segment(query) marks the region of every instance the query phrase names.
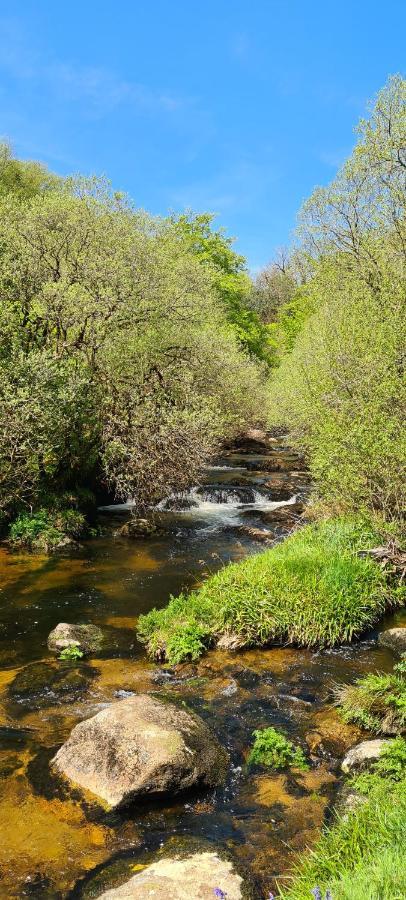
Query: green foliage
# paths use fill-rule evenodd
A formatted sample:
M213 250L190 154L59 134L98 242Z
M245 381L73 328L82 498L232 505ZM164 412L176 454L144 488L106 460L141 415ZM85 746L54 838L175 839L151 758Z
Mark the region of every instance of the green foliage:
M222 302L227 318L241 346L253 356L265 362L270 362L270 348L268 331L261 322L260 318L250 302L251 283L245 268L245 259L232 249L233 240L225 236L223 229L213 230L212 225L214 216L206 213L195 215L181 215L170 220L170 224L181 241L197 258L209 274L215 290Z
M249 425L265 420L266 390L265 369L244 352L227 315L221 279L247 279L225 237L211 233L210 222L200 223L214 259L202 265L201 253L191 247L188 235L174 221L160 222L134 210L124 197L112 193L104 181L77 179L49 183L40 169L35 188L17 189L13 173L28 173L28 168L7 153L0 163L0 287L2 299L0 310L0 518L5 521L25 510L47 507L46 495L92 483L107 483L119 498L134 497L140 511L162 499L173 491L187 489L222 439L229 439Z
M9 530L9 540L13 545L25 547L28 549L49 552L56 548L66 537L77 538L87 535L87 527L84 514L78 509L60 506L64 499L66 503L75 502L76 498L62 497L57 502L53 501L49 508L41 507L34 512L21 512L12 523Z
M71 645L62 650L58 658L61 660L75 661L84 658L84 653L79 646Z
M205 647L204 641L207 634L204 628L193 623L182 628L175 629L168 638L166 648L167 655L173 665L187 660L194 661L200 657Z
M295 767L305 771L309 767L304 754L302 748L296 747L282 734L272 727L268 727L260 730L253 731L254 743L249 755L248 760L249 764L261 764L274 769L281 769L289 767Z
M172 634L202 628L199 638L203 647L214 643L221 634L237 635L242 646L289 642L301 646L331 646L344 641L349 641L377 621L386 609L401 602L402 594L389 586L384 572L371 560L357 556L357 549L376 545L378 537L371 527L362 520L337 519L302 528L274 548L235 564L230 564L205 582L199 590L173 598L164 609L152 611L138 620L138 636L152 655L172 661L168 645Z
M366 729L377 733L396 734L406 731L406 675L403 665L399 663L393 674L369 674L359 679L352 685L341 686L337 690L337 700L339 704L341 713L345 721L355 723Z
M365 795L370 794L379 779L384 779L388 782L401 782L406 779L406 740L399 736L388 742L388 744L382 751L379 758L370 765L369 771L361 774L351 780L351 784L356 790Z
M406 328L406 306L404 300L404 272L406 257L404 170L404 149L406 81L396 76L379 95L369 121L361 123L355 150L333 183L326 188L318 188L304 206L301 218L301 252L313 261L305 283L280 309L272 336L283 359L271 382L271 423L288 426L295 443L305 452L321 495L333 511L372 509L381 512L388 519L401 520L405 499L406 430L404 426L406 383L404 376L404 335Z
M6 143L0 141L0 195L12 194L18 200L26 200L40 193L58 186L59 179L38 162L17 160L13 155L11 147Z
M308 900L312 888L318 883L322 890L330 889L334 900L401 900L406 894L406 879L404 863L406 848L406 780L399 782L391 789L384 779L379 778L370 792L367 801L359 806L352 812L339 819L325 832L312 852L306 855L293 877L292 886L279 892L285 900Z

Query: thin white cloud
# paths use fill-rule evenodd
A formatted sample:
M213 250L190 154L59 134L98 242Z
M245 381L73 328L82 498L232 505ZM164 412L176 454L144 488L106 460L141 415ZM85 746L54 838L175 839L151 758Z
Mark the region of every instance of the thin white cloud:
M169 197L169 206L176 208L190 208L196 210L207 210L220 214L224 214L237 212L241 213L252 211L256 204L263 195L280 176L272 162L266 161L259 163L242 160L236 162L225 170L214 173L211 177L186 184L172 191Z
M3 19L0 23L0 68L19 81L45 86L51 93L68 101L81 101L86 104L92 114L101 115L121 105L132 106L145 113L163 112L169 115L174 114L193 105L193 100L177 96L166 89L155 90L143 84L128 80L105 68L79 65L70 60L45 59L27 40L15 20Z

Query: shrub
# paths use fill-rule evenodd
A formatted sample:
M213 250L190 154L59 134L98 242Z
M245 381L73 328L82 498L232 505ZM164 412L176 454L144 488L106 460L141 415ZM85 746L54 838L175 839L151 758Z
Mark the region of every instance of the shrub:
M38 550L48 552L54 549L67 537L78 538L86 533L86 525L85 518L82 512L72 508L64 509L46 508L42 507L34 512L21 512L9 528L9 539L12 544L21 546L31 550Z
M254 743L249 755L248 760L249 764L261 764L276 769L281 769L292 766L304 770L309 768L302 749L293 745L284 735L271 726L260 730L253 731Z
M337 699L343 719L347 722L353 722L368 730L378 733L389 734L396 734L406 731L406 675L403 662L394 668L393 674L369 674L359 679L352 685L340 686L336 691Z
M241 646L287 642L302 646L331 646L344 641L349 641L377 621L387 607L401 602L404 592L389 586L384 572L373 560L357 556L357 549L373 546L379 538L363 520L336 519L301 529L273 548L236 564L230 564L205 582L199 590L172 599L163 610L153 610L139 619L138 636L153 656L173 662L171 655L171 637L176 632L176 662L189 655L180 655L179 635L198 632L200 651L214 643L223 633L237 635Z

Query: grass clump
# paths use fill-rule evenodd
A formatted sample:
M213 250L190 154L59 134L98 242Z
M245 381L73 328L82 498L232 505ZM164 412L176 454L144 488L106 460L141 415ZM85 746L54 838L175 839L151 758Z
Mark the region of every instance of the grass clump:
M372 788L366 801L349 814L337 820L322 836L315 848L305 856L293 878L292 885L279 893L286 900L308 900L316 883L323 890L329 889L334 900L400 900L406 896L406 870L404 864L406 853L406 779L391 787L384 778L378 778Z
M386 734L400 734L406 732L406 661L401 661L390 674L369 674L359 679L352 685L340 686L336 692L342 718L347 722L352 722L372 732Z
M375 623L388 607L401 603L405 591L390 586L385 572L371 559L358 557L357 550L372 548L379 540L379 536L370 525L360 519L339 518L304 527L273 548L238 563L228 565L209 579L196 591L172 599L164 609L152 611L139 619L138 636L153 657L173 663L195 657L224 634L237 635L241 646L261 646L273 643L289 643L307 647L325 647L349 641ZM182 650L181 634L186 644Z
M249 755L248 760L248 764L261 764L276 769L281 769L289 767L295 767L306 771L309 767L302 748L296 747L281 733L272 727L253 731L254 743Z

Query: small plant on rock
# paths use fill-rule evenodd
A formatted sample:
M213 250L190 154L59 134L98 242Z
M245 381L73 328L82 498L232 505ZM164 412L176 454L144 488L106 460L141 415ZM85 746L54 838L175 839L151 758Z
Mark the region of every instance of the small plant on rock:
M274 769L282 769L292 766L306 771L309 767L302 749L293 745L284 735L271 726L260 730L253 731L254 743L249 755L248 762L251 764L260 764L268 766Z
M71 645L62 650L59 657L60 660L68 660L73 661L84 658L84 653L79 646L75 645Z

